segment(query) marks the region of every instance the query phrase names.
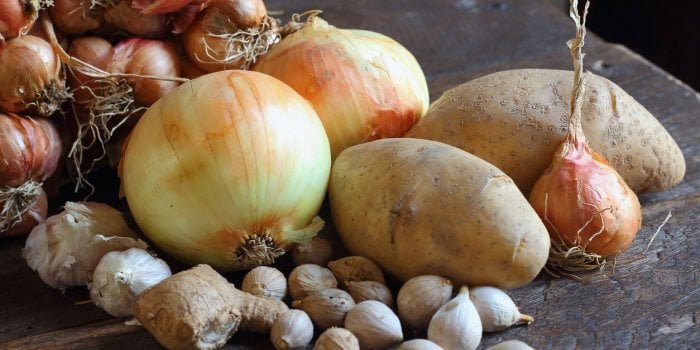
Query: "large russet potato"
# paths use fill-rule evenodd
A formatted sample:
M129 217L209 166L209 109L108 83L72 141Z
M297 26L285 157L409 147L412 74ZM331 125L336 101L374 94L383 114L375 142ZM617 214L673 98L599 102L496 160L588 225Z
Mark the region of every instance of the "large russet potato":
M573 73L569 71L541 69L519 69L494 73L470 81L449 90L431 105L428 112L405 136L435 140L461 148L493 164L507 173L524 193L528 194L535 182L551 163L554 152L564 138L567 129L573 83ZM582 126L592 149L603 155L618 172L634 192L640 193L666 190L678 184L685 174L685 162L680 149L667 131L652 114L617 85L605 78L586 73L586 87L582 109Z
M429 140L402 138L377 140L353 146L340 153L333 166L329 188L331 215L342 243L352 254L364 256L371 259L396 278L406 280L417 275L432 274L450 278L455 284L486 285L508 288L523 286L535 278L547 261L550 241L546 228L526 199L508 176L492 165L455 147Z

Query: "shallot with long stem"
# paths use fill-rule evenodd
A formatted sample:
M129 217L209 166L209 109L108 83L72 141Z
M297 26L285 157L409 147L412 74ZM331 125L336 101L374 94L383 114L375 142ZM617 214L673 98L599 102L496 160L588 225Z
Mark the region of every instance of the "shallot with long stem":
M583 131L581 114L586 77L583 72L582 51L585 34L585 18L589 7L586 2L582 21L578 11L578 0L571 0L570 16L576 24L576 37L568 43L574 63L574 87L567 135L557 151L550 166L535 184L529 197L529 201L547 226L552 242L547 270L556 275L563 274L571 276L580 271L602 269L606 263L606 257L614 256L629 247L641 225L642 216L640 204L635 194L605 158L590 148Z

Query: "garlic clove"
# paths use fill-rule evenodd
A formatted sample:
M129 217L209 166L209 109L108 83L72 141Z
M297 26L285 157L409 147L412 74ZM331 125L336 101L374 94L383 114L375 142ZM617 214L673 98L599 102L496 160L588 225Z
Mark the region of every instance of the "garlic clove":
M337 281L330 269L321 266L312 264L303 264L293 269L290 273L288 279L289 292L294 300L299 300L325 289L337 287Z
M242 282L241 289L242 290L257 296L264 296L282 300L287 292L287 280L282 272L275 268L267 266L258 266L249 271L245 276Z
M332 327L320 334L312 350L360 350L359 342L356 336L350 331L344 328Z
M509 341L504 341L488 348L487 350L535 350L532 348L528 344L518 340L507 340Z
M476 287L471 289L469 297L476 308L481 320L482 326L484 332L496 332L507 328L519 322L523 322L529 324L535 320L531 316L520 313L516 305L506 292L498 288L487 286Z
M349 330L357 337L362 349L384 349L403 340L403 334L400 321L398 317L388 306L381 302L374 300L366 300L355 305L347 314L345 318L345 328Z
M328 263L328 268L332 271L341 287L345 288L348 281L365 281L369 280L378 282L384 284L386 284L383 273L377 264L372 261L372 260L362 256L348 256Z
M270 332L270 338L276 350L304 349L312 340L314 335L314 330L312 322L308 315L303 310L297 310L291 309L278 316L272 325Z
M138 295L146 289L171 276L171 271L166 262L153 256L148 252L139 248L131 248L124 251L112 251L104 255L95 269L92 278L92 282L88 284L92 301L98 306L111 315L117 317L124 317L133 315L133 306Z
M294 264L298 266L305 264L313 264L322 266L326 266L333 253L333 249L331 243L326 239L315 235L308 243L299 243L294 246L291 253Z
M421 331L427 330L431 318L437 310L452 298L453 286L450 280L440 276L432 275L421 275L408 280L400 287L396 300L398 314L402 322L408 327L414 330Z
M460 290L457 296L438 309L431 319L427 331L428 339L447 350L473 350L477 348L481 340L482 334L482 327L478 312L472 303L469 298L469 289L464 285Z
M315 325L320 329L324 329L332 327L339 327L343 326L346 314L356 305L350 294L343 290L335 288L329 288L308 296L302 300L296 300L292 302L292 307L305 311L309 316Z
M356 303L358 303L367 300L376 300L381 302L392 308L394 307L394 299L391 290L385 285L375 281L350 281L346 283L346 289L353 298Z
M412 340L403 342L399 346L394 349L396 350L442 350L443 348L431 341L426 339L414 339Z

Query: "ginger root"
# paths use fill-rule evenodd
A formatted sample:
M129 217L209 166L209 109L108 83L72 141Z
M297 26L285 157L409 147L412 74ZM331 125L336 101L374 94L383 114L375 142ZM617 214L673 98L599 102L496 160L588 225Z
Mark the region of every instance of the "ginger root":
M161 345L168 349L217 349L223 347L229 339L238 329L257 332L268 332L277 316L289 310L285 303L276 299L255 296L238 289L208 265L202 264L176 274L140 294L135 304L134 314L138 320Z

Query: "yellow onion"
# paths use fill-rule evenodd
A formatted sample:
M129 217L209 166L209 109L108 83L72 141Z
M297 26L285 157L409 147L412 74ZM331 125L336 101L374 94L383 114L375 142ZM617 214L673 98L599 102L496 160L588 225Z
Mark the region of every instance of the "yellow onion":
M605 258L619 253L629 247L641 226L642 216L640 204L636 195L604 158L589 147L581 124L581 112L585 87L581 49L583 45L585 34L585 18L581 24L578 13L577 0L573 0L571 8L571 17L575 20L577 27L577 36L569 44L574 62L574 91L571 98L571 110L567 135L555 154L551 165L537 181L531 191L529 201L544 222L552 239L552 246L548 263L555 272L567 273L602 268L605 263Z
M47 41L38 37L29 34L5 41L4 46L0 45L0 110L12 113L35 113L41 116L50 116L68 96L65 90L65 82L62 74L61 61Z
M101 6L93 6L90 0L54 0L54 6L49 9L52 21L64 34L79 34L99 30L104 22Z
M425 77L417 61L409 51L391 38L371 31L338 29L313 14L301 29L287 36L256 63L253 70L269 74L285 82L310 101L322 120L330 141L334 159L344 148L361 143L382 138L401 137L425 114L429 105L428 89Z
M204 75L183 84L170 94L154 103L136 124L127 141L120 165L122 188L136 223L154 244L170 255L188 264L206 263L220 270L240 270L271 263L295 243L310 240L324 224L316 215L324 199L330 172L330 147L320 120L308 102L279 80L257 72L229 70Z

